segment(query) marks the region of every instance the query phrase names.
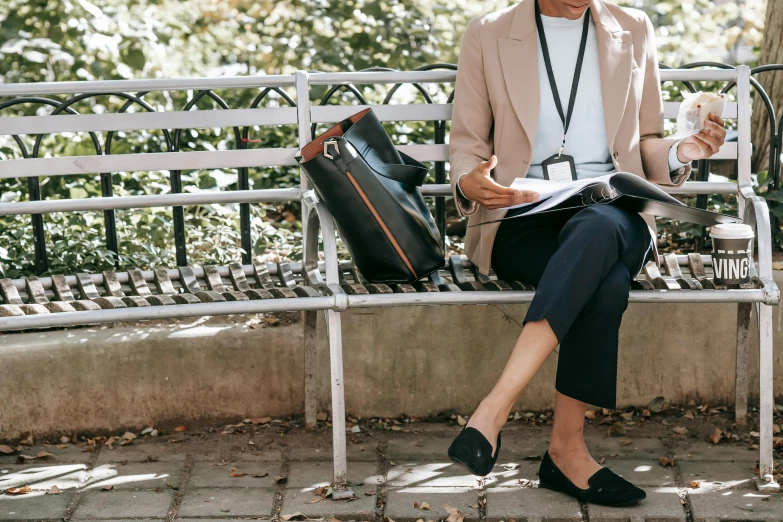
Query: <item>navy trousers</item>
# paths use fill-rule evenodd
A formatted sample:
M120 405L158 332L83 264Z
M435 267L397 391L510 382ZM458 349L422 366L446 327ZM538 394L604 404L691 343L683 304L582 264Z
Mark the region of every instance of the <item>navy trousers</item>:
M564 210L502 221L494 243L492 264L498 278L508 281L517 280L536 285L536 294L525 317L525 322L546 319L560 343L556 387L560 393L592 405L615 409L619 326L628 302L630 283L652 253L651 237L645 221L638 214L607 205L598 204L576 210Z

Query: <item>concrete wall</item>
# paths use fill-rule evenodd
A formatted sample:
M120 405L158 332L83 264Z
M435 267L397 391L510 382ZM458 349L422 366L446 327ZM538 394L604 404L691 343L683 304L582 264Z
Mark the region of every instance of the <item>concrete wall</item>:
M189 425L255 416L301 413L303 409L302 323L263 328L251 328L244 317L161 324L87 328L64 331L0 335L0 438L13 438L27 431L44 434L181 423ZM469 414L495 382L518 335L526 305L507 306L453 306L355 310L343 314L347 411L363 416L428 415L451 408ZM692 399L724 404L733 402L736 328L736 305L639 304L628 307L621 330L618 393L619 404L644 405L659 394L678 404ZM519 410L538 410L551 407L557 355L553 354L520 398ZM322 324L319 351L319 410L329 410L329 358ZM783 337L780 333L780 312L775 308L776 394L783 395ZM757 353L752 355L751 393L757 394Z

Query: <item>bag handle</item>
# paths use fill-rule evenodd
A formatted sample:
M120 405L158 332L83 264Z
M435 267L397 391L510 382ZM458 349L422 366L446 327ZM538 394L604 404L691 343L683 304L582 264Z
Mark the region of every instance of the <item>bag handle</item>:
M352 144L351 146L356 156L361 158L377 173L382 176L397 182L413 186L421 186L426 178L428 173L428 169L415 159L398 150L405 164L373 163L367 162L363 155ZM345 145L344 141L350 143L350 141L343 137L339 137L324 143L324 151L328 150L333 160L342 171L348 170L347 165L342 157Z

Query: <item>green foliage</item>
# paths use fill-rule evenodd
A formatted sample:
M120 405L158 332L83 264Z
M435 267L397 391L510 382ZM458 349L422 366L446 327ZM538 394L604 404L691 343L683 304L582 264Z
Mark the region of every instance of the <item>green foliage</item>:
M371 68L415 69L426 64L456 63L461 35L471 17L512 5L509 0L475 2L420 0L295 0L283 2L259 0L0 0L0 81L8 83L234 75L288 74L298 69L317 71L347 71ZM165 208L118 211L116 215L121 255L116 256L106 250L102 212L51 214L44 217L51 272L103 270L116 266L174 265L172 210ZM757 47L762 32L763 0L715 4L702 0L671 1L629 0L622 3L645 9L657 27L660 60L673 66L697 59L732 60L743 49ZM188 256L191 263L225 263L240 258L238 205L205 205L185 208ZM252 205L253 255L299 259L301 227L299 204ZM33 273L32 227L29 216L0 216L0 275L13 277ZM101 150L111 149L112 154L159 152L171 150L163 132L155 131L115 132L110 143L106 132L94 135ZM41 177L42 197L50 199L101 196L99 175ZM170 191L169 172L112 173L114 195L165 194ZM180 140L180 150L227 150L238 148L233 129L183 130ZM39 156L93 155L97 151L89 134L67 134L41 137ZM237 189L236 169L182 172L184 191ZM251 189L298 186L298 168L249 168ZM250 137L262 141L249 147L297 147L296 129L289 126L250 128ZM432 123L408 122L386 125L397 143L433 143L434 136ZM197 92L149 93L142 98L156 111L182 110ZM119 112L128 100L106 95L86 98L71 106L78 113ZM259 90L247 89L214 92L231 108L250 107ZM28 200L27 181L0 179L0 201ZM53 108L30 102L2 110L3 117L49 113ZM357 91L370 103L382 103L392 86L356 86ZM10 137L0 135L0 160L23 157L20 148ZM422 95L409 85L395 92L393 103L423 101ZM331 104L358 103L354 94L343 88L327 102ZM434 101L444 103L452 86L427 86ZM288 106L286 98L273 91L260 104L266 107ZM205 96L196 101L194 110L220 109L219 100ZM34 150L35 136L21 137L29 154ZM320 103L327 89L313 89L313 102ZM667 86L667 96L678 97L676 86ZM447 207L450 222L458 219L453 207ZM51 96L52 101L60 103L67 97ZM146 110L135 103L128 111ZM455 237L453 247L459 249L461 240Z

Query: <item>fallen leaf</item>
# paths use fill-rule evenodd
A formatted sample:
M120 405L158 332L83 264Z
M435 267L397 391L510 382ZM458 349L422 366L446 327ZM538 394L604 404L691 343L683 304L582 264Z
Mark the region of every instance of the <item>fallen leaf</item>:
M692 420L694 419L694 412L691 410L687 410L683 416L689 419Z
M322 501L320 500L325 500L321 497L313 497L311 500L303 502L306 504L312 504Z
M230 472L229 477L235 478L238 477L243 477L247 475L244 473L231 473Z
M0 453L6 454L10 454L15 452L16 450L6 445L0 445Z
M678 426L673 429L674 433L675 433L679 435L686 435L689 433L688 429L683 426Z
M180 426L179 426L174 429L175 432L182 432L187 431L187 427L184 425Z
M52 454L48 452L42 451L43 452L39 452L36 456L38 458L42 458L53 457L53 454Z
M667 457L663 456L661 457L660 458L660 462L663 467L669 466L670 467L674 467L676 464L676 459L670 459Z
M625 439L621 441L621 445L624 446L630 445L632 442L632 440L630 439Z
M715 429L708 437L708 441L709 439L712 443L717 445L720 441L721 440L722 432L719 428L715 428Z
M608 432L608 436L613 437L618 437L626 435L626 431L620 422L614 422L609 428Z
M287 481L287 476L275 476L275 483L280 484L286 483Z
M420 509L425 510L429 510L431 509L430 505L426 502L423 502L420 507Z
M689 483L689 487L695 489L699 488L700 484L698 481L692 481Z
M28 493L32 491L30 487L28 486L24 486L20 488L17 487L11 488L5 491L6 494L11 495L22 495Z
M444 504L443 506L445 510L449 515L446 519L446 522L463 522L465 516L456 508L451 508L448 504Z
M300 512L295 512L295 513L283 515L280 518L285 521L294 520L306 520L306 516Z
M261 424L265 424L271 422L272 418L270 417L263 417L259 418L254 418L250 419L250 422L255 425ZM326 420L325 415L323 415L324 418L317 420Z
M460 426L464 426L468 423L467 422L461 415L457 415L457 422Z
M597 414L595 410L589 410L589 409L585 411L585 418L589 420L594 420L597 418Z
M102 486L101 490L106 491L112 491L113 489L113 485Z
M55 495L60 494L61 491L60 490L56 485L52 485L46 492L46 494Z
M352 427L350 431L353 433L360 433L361 431L360 426L357 424Z
M256 478L262 478L268 476L268 472L265 472L257 474L252 474L251 477Z
M19 442L19 444L23 445L32 446L34 445L33 439L31 433L27 433L23 434L22 438Z

